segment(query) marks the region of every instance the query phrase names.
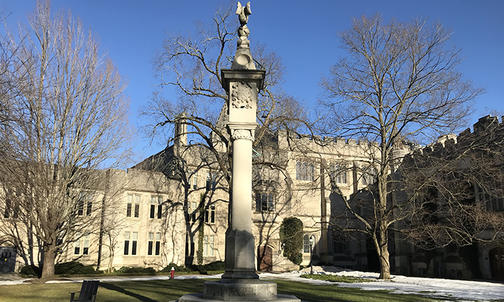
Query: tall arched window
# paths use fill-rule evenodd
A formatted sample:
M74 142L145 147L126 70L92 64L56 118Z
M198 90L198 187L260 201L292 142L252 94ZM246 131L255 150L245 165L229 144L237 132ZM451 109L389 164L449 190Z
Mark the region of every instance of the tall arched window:
M303 238L303 252L306 253L310 253L310 239L308 234L305 234Z

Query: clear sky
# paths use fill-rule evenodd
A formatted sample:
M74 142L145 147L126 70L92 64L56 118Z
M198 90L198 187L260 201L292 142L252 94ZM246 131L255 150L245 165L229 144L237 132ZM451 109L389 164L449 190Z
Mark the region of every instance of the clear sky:
M350 28L353 18L368 15L380 14L387 20L409 21L420 17L431 23L440 23L453 32L450 44L461 49L462 62L458 69L466 80L472 81L475 86L485 89L486 93L478 97L475 101L471 124L480 117L494 111L504 114L504 1L499 0L461 1L449 0L399 1L377 0L369 1L337 1L333 0L319 1L292 1L252 0L252 13L249 20L250 36L251 43L261 43L281 57L285 70L282 86L283 90L311 108L324 95L320 85L321 78L328 75L329 68L344 54L339 48L338 34ZM235 7L235 1L206 0L202 1L137 0L51 0L52 11L71 11L72 15L79 18L85 27L91 29L100 45L100 51L108 56L114 62L127 85L125 92L131 103L129 116L131 124L139 129L142 124L139 113L149 100L158 83L154 72L153 61L160 51L163 40L168 36L182 35L193 32L198 24L210 21L216 10L227 5ZM0 13L7 16L7 22L11 28L20 22L26 23L26 18L34 9L35 1L17 0L0 0ZM131 144L137 161L161 150L165 146L159 142L151 144L138 129Z

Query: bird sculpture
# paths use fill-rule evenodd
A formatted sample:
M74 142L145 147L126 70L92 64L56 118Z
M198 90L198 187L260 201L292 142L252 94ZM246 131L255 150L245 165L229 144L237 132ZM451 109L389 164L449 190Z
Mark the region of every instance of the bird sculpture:
M240 24L241 26L245 26L247 24L248 20L248 16L252 14L251 13L250 2L247 3L246 6L242 6L240 2L237 2L237 8L236 13L239 17Z
M237 47L240 48L249 48L249 43L248 37L250 33L250 32L247 26L248 18L251 13L250 5L249 1L246 6L242 6L240 2L237 2L237 8L236 13L238 16L240 24L241 25L238 29L238 34Z

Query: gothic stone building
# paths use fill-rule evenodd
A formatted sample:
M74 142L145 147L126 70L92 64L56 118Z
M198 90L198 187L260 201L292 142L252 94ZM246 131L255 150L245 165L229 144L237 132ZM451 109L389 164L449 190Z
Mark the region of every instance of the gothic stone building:
M141 266L159 269L169 264L206 263L224 260L225 238L228 214L228 186L227 181L206 149L190 146L182 126L178 126L173 144L126 171L110 170L108 174L109 189L99 189L86 201L78 215L88 215L87 209L104 202L104 220L97 219L94 228L74 241L60 254L59 262L77 260L85 264L100 265L100 269L119 268L123 266ZM314 239L313 258L315 263L328 264L363 270L376 270L378 265L374 248L365 236L354 236L350 239L334 229L332 222L345 210L340 199L362 193L365 188L372 184L374 176L372 161L376 154L375 145L371 142L328 138L295 137L281 131L267 137L266 141L254 150L253 205L253 217L258 269L270 271L282 271L298 267L283 257L279 234L279 228L284 218L295 216L303 222L304 241L302 265L310 263L310 238ZM436 257L427 259L421 251L393 236L391 256L393 273L442 276L464 277L468 267L456 251L440 251ZM479 246L476 254L483 278L494 278L503 272L502 248L494 246ZM14 219L11 209L3 208L1 219ZM492 207L496 211L502 211L504 206L501 199ZM336 183L339 192L335 197L330 185L331 179ZM396 150L403 155L412 151L406 146ZM18 266L24 264L18 256ZM275 165L264 165L272 161Z

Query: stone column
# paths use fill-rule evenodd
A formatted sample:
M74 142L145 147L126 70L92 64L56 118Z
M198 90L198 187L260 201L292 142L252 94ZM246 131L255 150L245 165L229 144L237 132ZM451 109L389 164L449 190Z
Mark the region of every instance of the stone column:
M293 296L277 295L277 283L261 281L256 273L255 262L255 245L252 230L252 147L255 129L257 127L256 118L258 91L262 89L265 75L265 70L256 70L253 59L250 53L248 36L250 32L246 26L248 17L251 13L250 2L244 7L238 2L236 11L241 25L238 30L237 48L231 69L221 70L222 87L227 91L228 127L232 145L232 191L229 209L231 214L226 233L225 272L220 281L209 281L204 284L203 294L187 294L178 299L179 302L254 301L297 302L301 301Z
M257 279L258 275L255 273L254 238L252 232L252 217L251 208L252 190L251 186L252 160L251 156L254 129L235 128L230 126L231 137L233 146L232 189L231 221L226 234L226 271L222 278L227 279Z
M226 250L225 254L226 270L222 278L226 280L245 279L258 279L255 266L255 242L252 230L252 146L254 139L254 134L256 126L257 94L264 78L264 71L252 70L231 70L222 70L223 85L228 93L228 125L232 146L232 178L230 211L231 217L226 234Z

